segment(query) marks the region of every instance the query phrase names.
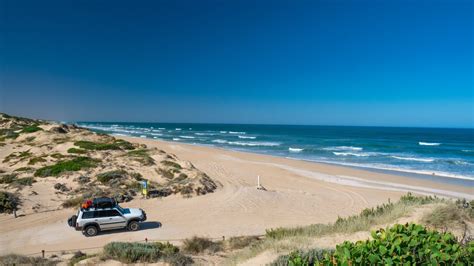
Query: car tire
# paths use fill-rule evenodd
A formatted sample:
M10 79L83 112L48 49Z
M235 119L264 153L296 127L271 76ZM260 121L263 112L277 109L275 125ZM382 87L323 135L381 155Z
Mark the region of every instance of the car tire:
M84 232L85 236L90 237L96 236L98 234L98 230L97 226L93 225L88 225L90 226L85 227Z
M132 221L128 223L127 229L130 231L138 231L140 228L139 222L137 221Z

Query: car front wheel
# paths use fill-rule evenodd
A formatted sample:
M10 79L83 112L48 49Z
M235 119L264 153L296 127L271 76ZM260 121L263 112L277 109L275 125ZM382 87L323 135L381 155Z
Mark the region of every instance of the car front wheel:
M89 237L96 236L98 232L98 230L96 226L92 225L88 226L87 226L84 231L84 234Z
M140 227L138 222L136 221L131 221L128 225L128 230L132 231L136 231L139 230Z

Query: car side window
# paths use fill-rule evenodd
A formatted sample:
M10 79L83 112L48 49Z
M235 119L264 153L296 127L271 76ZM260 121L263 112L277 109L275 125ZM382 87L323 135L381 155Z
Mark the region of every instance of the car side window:
M108 217L107 212L108 211L95 211L94 214L94 218L99 218Z
M108 216L113 216L111 217L116 216L121 216L119 212L116 210L108 210L110 211L106 211L108 212Z
M90 211L88 212L83 212L82 217L82 219L89 219L94 217L94 212Z

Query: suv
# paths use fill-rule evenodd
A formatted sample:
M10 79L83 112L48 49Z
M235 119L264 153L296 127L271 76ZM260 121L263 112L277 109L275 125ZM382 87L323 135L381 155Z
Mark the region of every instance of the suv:
M85 202L75 216L74 215L68 219L68 225L75 228L78 231L82 231L84 235L89 237L97 235L101 231L126 228L131 231L137 231L140 227L139 223L145 221L147 218L144 210L135 208L121 208L113 199L107 198L97 198L92 201Z

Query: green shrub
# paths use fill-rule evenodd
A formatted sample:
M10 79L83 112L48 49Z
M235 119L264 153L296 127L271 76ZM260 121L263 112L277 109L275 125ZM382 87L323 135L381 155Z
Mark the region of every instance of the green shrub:
M130 150L134 149L134 145L124 140L114 140L113 142L103 143L99 142L85 141L75 141L74 145L86 150Z
M13 183L16 179L17 178L17 174L12 173L14 174L9 174L3 175L0 179L0 184L9 184Z
M16 152L10 154L2 161L5 163L10 161L14 159L16 159L20 161L32 156L32 153L29 152L29 149L28 151Z
M390 228L377 230L372 232L372 240L360 241L355 243L347 241L337 246L335 252L327 252L320 258L310 263L308 259L297 254L289 257L288 262L298 265L311 265L316 264L331 265L335 263L339 265L406 265L467 265L474 260L474 242L471 242L465 246L462 246L451 233L443 233L428 230L421 225L411 224L402 225L398 224Z
M22 255L14 254L7 254L9 255L0 256L0 265L40 265L44 266L55 265L59 262L52 261L44 258L38 257L31 257Z
M0 184L7 184L19 186L23 186L27 185L31 186L32 184L32 183L36 182L33 177L17 178L17 175L15 174L8 174L3 176L0 179Z
M97 176L97 180L102 183L105 184L107 184L110 180L114 179L118 179L125 178L128 174L126 171L122 170L112 170L114 171L110 171L98 174Z
M170 263L174 265L183 265L192 263L192 259L179 254L179 249L175 246L169 243L138 243L116 242L112 242L104 246L104 254L105 258L114 259L124 263L134 263L138 262L145 263L150 263L162 261ZM179 264L175 262L183 262Z
M222 250L222 242L214 242L206 238L199 237L195 236L190 239L185 239L183 243L183 250L186 252L194 254L198 254L203 252L207 250L211 252L212 253L218 252L218 251Z
M47 160L42 157L33 157L35 158L31 158L28 163L28 165L34 165L41 162L46 162Z
M70 148L66 151L69 153L78 154L86 154L87 152L86 150L74 148Z
M0 191L0 213L11 213L19 207L20 202L19 198L15 195L11 193L4 191Z
M25 172L30 171L35 169L31 167L21 167L16 169L13 171L18 172Z
M13 182L15 183L14 184L21 186L30 186L35 182L37 181L32 177L27 177L23 178L19 178Z
M43 177L50 176L57 176L65 172L72 171L78 171L82 169L91 168L97 166L98 160L87 157L77 157L70 160L60 161L53 165L43 167L35 171L35 176Z
M150 165L154 165L155 163L154 159L149 155L147 150L141 149L137 150L133 150L128 152L127 155L137 161L144 165L148 166Z
M165 160L161 161L162 164L166 166L178 169L182 169L181 165L178 164L178 163L167 160Z
M36 125L30 125L32 126L27 126L22 129L20 133L31 133L35 132L40 131L43 129L41 128Z

